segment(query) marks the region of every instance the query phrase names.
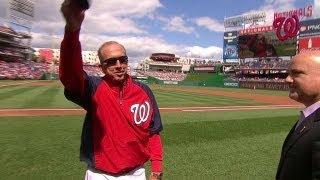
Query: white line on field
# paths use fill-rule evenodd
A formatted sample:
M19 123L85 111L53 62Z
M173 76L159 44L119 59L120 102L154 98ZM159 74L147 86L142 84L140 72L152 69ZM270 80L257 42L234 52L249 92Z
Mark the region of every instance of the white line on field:
M63 109L59 108L57 109L53 108L51 109L0 109L0 112L5 111L5 112L12 111L81 111L84 109Z
M0 85L0 89L2 87L14 86L19 85L29 84L34 82L32 81L26 81L28 82L18 83L8 84L4 85Z
M203 107L204 106L200 107L181 107L159 108L160 109L170 110L181 109L217 109L215 108L219 109L226 108L226 109L235 108L244 108L249 107L247 108L260 107L265 107L263 108L272 107L301 107L301 105L260 105L258 106L219 106Z
M229 110L241 110L260 109L272 109L291 108L300 108L303 106L299 105L262 105L260 106L226 106L220 107L222 106L203 107L179 107L161 108L158 109L162 110L179 110L187 112L190 111L210 111ZM0 112L17 111L63 111L85 111L82 109L76 108L78 109L72 108L56 108L58 109L53 108L49 109L50 108L26 109L21 109L15 108L17 109L0 109Z
M261 110L278 109L284 109L297 108L299 107L291 107L287 106L289 107L252 107L236 108L229 109L225 108L208 109L194 109L186 110L182 109L181 111L186 112L200 112L217 111L228 111L245 110Z

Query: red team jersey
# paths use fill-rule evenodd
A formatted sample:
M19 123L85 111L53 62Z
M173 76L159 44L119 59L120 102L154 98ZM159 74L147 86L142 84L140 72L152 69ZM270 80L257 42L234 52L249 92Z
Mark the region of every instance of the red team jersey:
M143 165L146 161L151 160L151 167L154 172L162 172L162 159L163 153L161 139L159 133L162 129L162 125L159 110L155 99L152 92L147 85L134 81L129 75L122 87L114 85L105 77L97 77L89 76L83 71L81 55L81 47L79 41L79 32L66 32L64 39L61 45L60 75L60 79L65 87L65 95L67 99L83 107L87 112L84 123L82 132L80 154L80 159L86 162L90 167L112 174L123 174Z

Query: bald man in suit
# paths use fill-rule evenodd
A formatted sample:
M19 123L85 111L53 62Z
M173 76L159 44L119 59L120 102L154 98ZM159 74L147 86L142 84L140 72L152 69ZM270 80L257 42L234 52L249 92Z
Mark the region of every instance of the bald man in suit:
M289 85L290 89L289 96L292 99L305 105L305 107L301 112L299 118L287 136L283 144L280 160L276 177L277 180L298 180L319 179L319 169L320 155L319 157L320 146L319 142L320 138L320 49L312 49L310 50L306 50L298 54L294 57L290 66L288 75L286 81Z

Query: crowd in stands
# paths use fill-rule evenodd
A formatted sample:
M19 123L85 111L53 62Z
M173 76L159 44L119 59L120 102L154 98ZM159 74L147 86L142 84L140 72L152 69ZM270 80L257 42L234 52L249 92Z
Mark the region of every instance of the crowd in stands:
M169 81L181 81L185 79L187 75L183 73L170 72L160 71L139 71L139 73L144 75L146 76L150 76L160 80Z
M100 77L104 76L104 75L100 67L99 66L85 65L84 66L84 70L88 75L93 76L100 76Z
M18 61L12 62L0 61L0 79L40 79L43 74L49 72L50 69L51 71L51 68L49 64L33 62L34 61L26 61L22 62Z
M244 61L241 62L239 68L235 73L236 77L239 82L256 82L275 83L285 83L285 78L287 75L287 70L291 62L290 60L283 60L279 58L272 58L268 59L256 59Z
M287 69L289 66L291 61L287 60L270 59L268 60L258 60L248 61L240 64L240 69Z
M14 51L8 48L1 48L0 50L0 54L5 55L15 56L18 57L22 57L21 53L17 52Z
M58 74L58 65L55 65L41 62L27 61L21 61L17 60L12 62L9 62L0 60L0 79L41 79L41 78L44 74L49 73ZM100 76L104 76L101 70L98 66L93 66L85 65L84 68L88 75Z

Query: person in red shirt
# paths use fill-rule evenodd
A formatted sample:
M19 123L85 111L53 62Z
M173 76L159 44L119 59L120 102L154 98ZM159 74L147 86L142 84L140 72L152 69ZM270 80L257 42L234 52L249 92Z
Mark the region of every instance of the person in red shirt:
M96 77L87 75L83 68L83 64L81 54L81 45L79 41L79 37L81 26L85 16L85 11L78 6L75 0L65 0L61 6L61 10L66 22L64 38L61 44L59 74L60 80L64 86L65 90L65 95L67 99L79 105L87 111L82 132L80 152L80 160L86 162L88 166L85 179L87 180L96 179L146 179L144 165L147 161L151 160L151 174L149 178L151 180L161 179L163 170L162 166L163 156L163 151L160 132L163 128L159 111L156 101L152 92L149 87L139 82L135 81L127 74L128 58L124 46L114 41L105 42L98 51L102 72L106 75L103 77Z

